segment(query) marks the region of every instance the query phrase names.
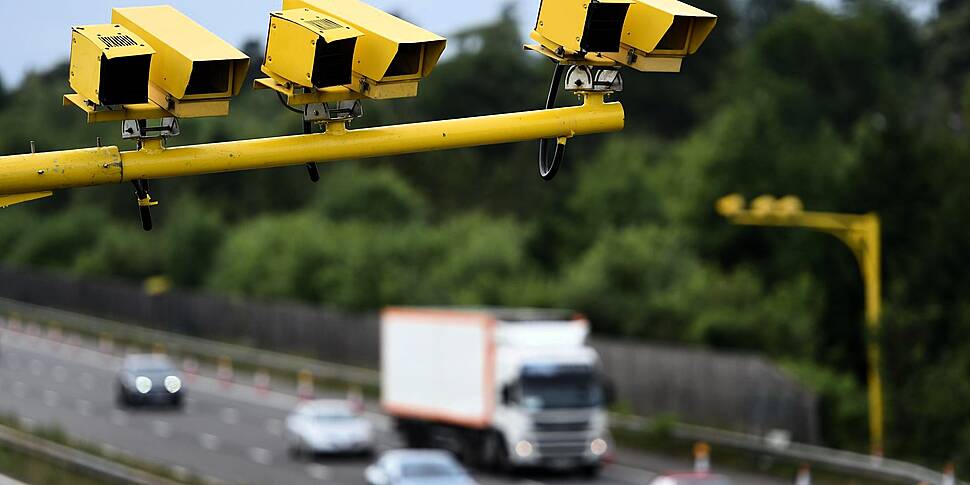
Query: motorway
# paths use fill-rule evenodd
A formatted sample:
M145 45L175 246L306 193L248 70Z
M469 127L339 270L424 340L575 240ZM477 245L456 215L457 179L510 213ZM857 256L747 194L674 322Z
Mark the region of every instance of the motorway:
M115 406L115 372L122 360L117 354L102 352L93 343L74 338L68 343L42 335L36 326L24 332L0 328L0 414L16 415L25 426L59 426L70 436L100 446L106 454L129 455L144 461L168 466L175 474L192 474L213 483L266 484L360 484L368 460L349 458L318 459L312 462L294 460L287 455L282 436L283 422L287 414L300 400L291 393L260 389L245 384L224 382L205 375L186 375L187 401L183 411L149 410L122 410ZM558 474L530 475L511 478L478 473L475 478L484 485L515 484L647 484L657 471L682 470L690 465L686 462L625 451L620 451L618 463L607 466L599 479L592 481ZM400 446L387 418L371 412L369 416L378 431L378 452ZM777 485L788 482L728 472L739 485Z

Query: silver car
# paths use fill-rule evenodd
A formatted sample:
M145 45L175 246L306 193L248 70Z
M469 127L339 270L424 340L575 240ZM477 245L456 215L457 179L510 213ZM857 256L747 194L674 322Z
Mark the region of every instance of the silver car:
M285 436L291 455L297 458L319 454L371 454L374 447L374 437L373 426L364 416L358 404L352 401L332 400L319 400L301 404L287 417L285 425Z
M384 453L377 462L366 469L365 476L368 485L478 485L450 453L438 450L394 450Z
M125 357L117 379L117 403L123 407L142 405L166 405L178 408L182 406L185 391L180 373L165 355L157 354L132 354Z

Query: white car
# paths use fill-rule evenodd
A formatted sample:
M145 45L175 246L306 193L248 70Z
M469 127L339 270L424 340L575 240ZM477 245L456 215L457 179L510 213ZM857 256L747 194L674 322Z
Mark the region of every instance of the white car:
M286 418L285 435L291 455L297 458L310 455L325 454L370 454L374 448L374 437L373 426L364 416L359 404L353 401L333 400L319 400L301 404Z
M384 453L378 461L366 469L365 476L368 485L478 485L450 453L439 450L393 450Z

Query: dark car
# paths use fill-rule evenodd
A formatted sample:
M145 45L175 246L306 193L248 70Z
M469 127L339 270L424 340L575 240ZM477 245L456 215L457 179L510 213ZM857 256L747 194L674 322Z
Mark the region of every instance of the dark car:
M164 405L178 408L182 405L185 393L180 373L166 356L158 354L134 354L126 356L118 374L117 391L117 401L120 406L157 405Z

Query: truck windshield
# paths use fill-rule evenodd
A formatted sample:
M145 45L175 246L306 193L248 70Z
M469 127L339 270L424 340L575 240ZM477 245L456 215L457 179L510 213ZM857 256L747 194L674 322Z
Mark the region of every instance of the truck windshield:
M591 369L587 368L560 369L549 369L545 372L524 372L520 382L522 404L531 409L557 409L598 407L603 404L603 393L599 380Z

